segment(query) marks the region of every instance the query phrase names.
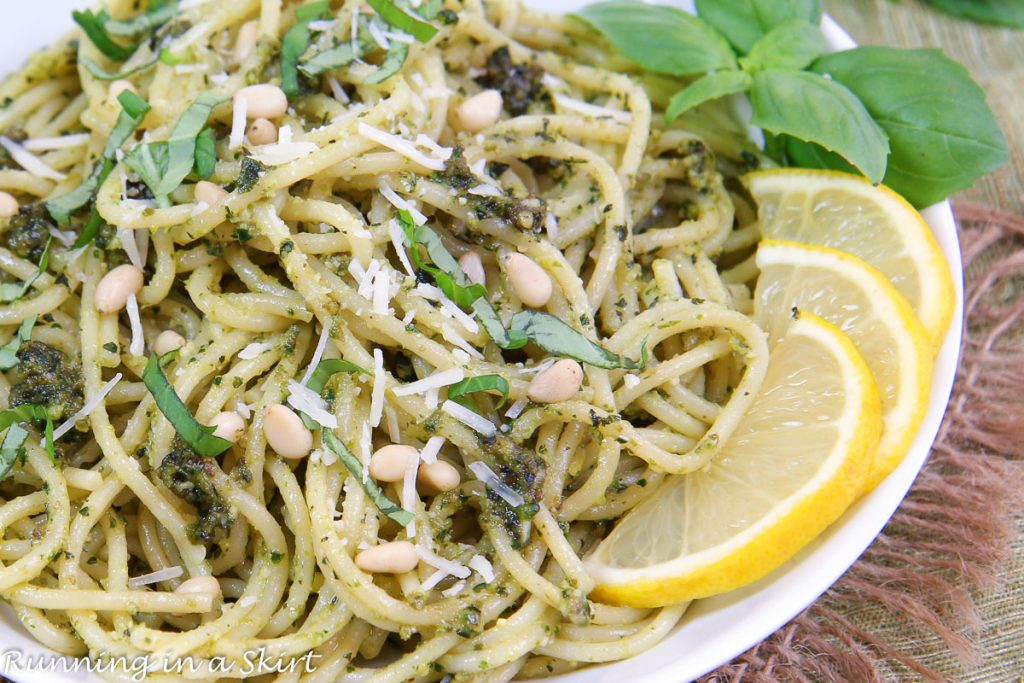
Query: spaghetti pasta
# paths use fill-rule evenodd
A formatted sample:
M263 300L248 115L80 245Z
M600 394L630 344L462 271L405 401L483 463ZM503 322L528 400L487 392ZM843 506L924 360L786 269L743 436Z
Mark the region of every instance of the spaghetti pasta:
M14 366L0 378L0 404L22 406L30 393L58 424L86 405L88 413L57 434L55 461L46 452L42 420L11 458L0 491L0 592L30 631L49 648L71 655L191 658L197 667L151 680L239 678L245 667L216 669L216 658L240 664L256 649L284 661L315 654L315 670L264 679L290 681L510 680L633 656L666 636L686 606L643 611L593 603L582 558L620 518L667 480L706 465L754 398L768 364L765 336L749 317L752 232L735 219L752 214L720 171L742 162L729 115L715 106L667 127L656 114L666 105L658 86L624 74L580 24L505 0L413 3L266 0L153 2L145 14L131 0L111 0L96 19L131 56L119 61L79 32L36 56L0 87L0 131L7 137L0 186L22 206L0 233L0 268L11 283L30 279L39 265L38 246L55 231L73 231L74 243L51 242L48 267L25 295L0 305L2 341L12 340L23 320L39 317ZM126 311L99 312L94 299L105 274L126 263L145 274ZM554 357L576 358L583 370L568 400L527 399L534 377L555 371ZM366 573L355 559L365 549L405 540L420 558L412 571ZM390 481L374 481L367 467L374 451L393 442L424 450ZM515 277L510 253L523 254L551 283L538 304ZM98 167L96 188L59 225L43 208L82 185ZM284 109L231 96L246 85L291 83ZM148 108L108 160L102 152L134 95ZM499 92L503 108L476 130L467 131L468 109L481 91ZM455 467L460 483L440 492L416 469L439 460ZM253 146L245 136L246 120L269 118L277 142ZM147 365L157 336L171 329L185 344ZM223 411L245 420L242 434L205 429ZM215 577L214 594L178 590L195 577ZM294 424L266 417L268 407L291 405ZM223 189L204 201L195 199L200 177ZM180 400L177 409L157 390L162 380ZM468 278L459 265L468 253L477 265ZM312 449L291 447L311 434Z

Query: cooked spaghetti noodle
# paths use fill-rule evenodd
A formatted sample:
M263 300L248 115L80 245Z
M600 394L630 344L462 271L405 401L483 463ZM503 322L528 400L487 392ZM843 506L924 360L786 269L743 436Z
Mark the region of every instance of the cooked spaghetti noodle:
M742 135L727 114L662 124L663 86L627 74L577 20L538 12L509 0L413 7L437 32L424 41L355 0L310 18L282 0L231 2L182 2L122 61L112 60L80 32L36 57L0 89L0 127L8 144L0 186L21 204L0 238L0 267L14 285L44 271L23 294L0 306L4 340L15 340L23 321L39 317L0 383L0 403L43 406L0 488L0 592L35 638L61 654L191 661L182 673L153 673L151 680L238 678L247 652L287 661L315 652L316 669L264 676L283 681L503 680L538 677L635 655L667 636L686 605L648 611L587 601L593 584L581 560L621 517L670 478L703 467L734 428L766 373L765 335L750 320L753 232L750 205L727 189L721 171L744 163ZM282 84L290 34L300 38L298 88L273 123L276 140L259 146L242 138L247 114L227 98L249 84ZM119 70L150 108L114 155L94 198L58 224L43 206L79 187L96 168L125 108L108 81ZM538 263L554 286L538 309L563 322L557 342L515 325L528 290L516 288L512 252ZM207 91L214 107L191 138L197 168L160 195L145 163L166 172L180 125ZM599 354L607 363L584 362L582 387L553 402L530 392L555 357ZM230 448L209 456L183 433L181 420L209 424L228 411L245 424ZM171 420L151 389L156 339L171 329L185 344L161 359L164 374L191 414ZM128 264L144 272L144 284L118 311L100 312L97 292L110 270ZM393 540L414 543L418 564L408 572L364 572L357 555ZM303 411L312 450L295 441L268 447L268 407ZM372 483L370 455L392 442L422 450L396 481ZM501 93L501 119L468 133L462 104L484 89ZM441 493L417 481L417 471L435 458L453 465L460 483ZM486 324L471 285L437 250L438 244L483 283L499 329ZM215 145L207 180L226 190L207 202L196 199L204 135ZM310 390L314 370L332 358L351 363ZM309 60L347 48L353 58L317 72ZM216 594L175 590L196 576L217 578ZM117 22L140 14L136 2L115 0L107 8ZM493 329L524 333L530 343L498 345ZM53 461L43 433L46 420L58 426ZM91 218L97 234L78 248Z

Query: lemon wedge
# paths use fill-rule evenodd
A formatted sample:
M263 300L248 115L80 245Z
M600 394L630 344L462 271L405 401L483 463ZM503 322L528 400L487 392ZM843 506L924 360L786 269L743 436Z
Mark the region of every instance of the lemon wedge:
M794 307L819 315L847 333L869 367L881 394L884 429L866 490L870 490L900 463L906 454L924 416L928 404L932 364L932 356L926 333L907 301L882 274L855 256L830 248L778 240L764 240L759 247L756 260L761 271L754 297L755 320L768 332L770 339L782 334Z
M899 195L885 186L875 186L862 177L839 172L791 168L760 171L744 176L743 181L758 205L759 227L764 238L790 240L827 246L855 255L884 274L907 300L920 319L928 335L933 352L937 351L948 330L954 311L955 291L948 265L929 228L917 211Z
M767 376L757 398L717 457L701 471L669 478L665 484L626 516L584 561L597 584L592 596L605 602L641 607L661 606L729 591L760 578L784 562L831 524L861 493L881 431L880 398L867 365L846 335L814 315L802 313L788 317L771 353Z

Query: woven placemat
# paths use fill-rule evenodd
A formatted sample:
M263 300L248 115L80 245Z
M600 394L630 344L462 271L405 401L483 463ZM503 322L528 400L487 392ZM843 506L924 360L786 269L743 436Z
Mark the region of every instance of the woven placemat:
M1015 520L1024 507L1024 347L1024 219L966 203L955 204L965 265L965 327L961 361L950 405L927 464L891 521L857 563L814 605L754 649L704 678L705 683L789 681L939 681L954 680L1019 681L1024 668L1024 633L1000 631L998 613L983 621L976 604L1000 592L998 566L1011 555L1012 545L1019 537ZM1017 590L1004 594L1005 623L1017 629L1024 596ZM999 664L976 676L972 673L985 658Z

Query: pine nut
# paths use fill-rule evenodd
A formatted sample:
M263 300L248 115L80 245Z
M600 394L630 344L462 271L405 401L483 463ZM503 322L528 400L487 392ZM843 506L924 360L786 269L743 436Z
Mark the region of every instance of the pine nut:
M202 180L197 182L194 188L194 199L198 202L204 203L208 206L213 206L219 202L229 194L225 189L209 181Z
M471 282L486 286L486 276L481 257L476 251L468 251L458 259L459 265Z
M462 130L472 133L478 132L492 125L498 121L501 115L503 101L501 93L496 90L486 90L468 98L457 107L455 113L457 122Z
M159 334L153 345L153 349L157 356L163 356L166 354L179 349L185 345L186 341L184 337L172 330L165 330Z
M267 407L264 411L263 431L269 445L281 457L291 459L299 459L305 457L311 452L313 443L312 434L305 426L299 416L285 405L275 404Z
M231 411L227 411L216 414L210 421L209 426L215 427L214 435L232 442L236 442L245 432L246 424L244 420L238 413Z
M563 359L556 362L552 366L536 375L530 383L526 394L530 400L537 403L554 403L568 400L577 394L582 384L584 373L579 363L571 359Z
M246 117L250 120L262 118L276 118L281 116L287 111L288 105L287 96L280 87L266 83L244 87L234 93L233 100L235 104L244 99L246 103Z
M110 83L108 87L108 95L110 99L116 99L122 92L129 91L137 95L137 91L133 83L127 80L115 80Z
M278 142L278 128L273 122L266 118L256 118L250 125L247 132L247 136L251 144L256 145L262 145L274 143Z
M409 572L417 566L419 559L413 544L406 541L396 541L381 544L364 550L358 553L355 558L356 565L365 572L378 573L399 574Z
M409 462L412 456L418 456L418 450L411 446L396 444L391 444L378 449L371 457L369 468L370 475L376 480L386 482L397 482L402 481Z
M508 252L504 257L505 270L510 284L517 295L524 305L534 308L540 308L547 304L552 294L553 285L550 277L541 266L528 257L517 252Z
M174 592L180 594L187 594L210 595L215 601L221 597L221 588L217 579L212 576L197 576L186 580L177 587Z
M259 24L257 20L252 20L242 24L237 33L234 51L234 58L237 63L242 63L252 54L257 43L259 31Z
M452 490L460 484L461 476L455 467L445 461L437 460L436 462L420 464L418 479L419 483L432 492L444 492Z
M19 203L15 197L6 192L0 192L0 218L10 218L17 214L20 208Z
M122 310L125 306L130 295L138 293L142 289L144 276L142 271L134 265L124 264L109 271L97 284L95 292L95 303L97 310L103 313L112 313Z

